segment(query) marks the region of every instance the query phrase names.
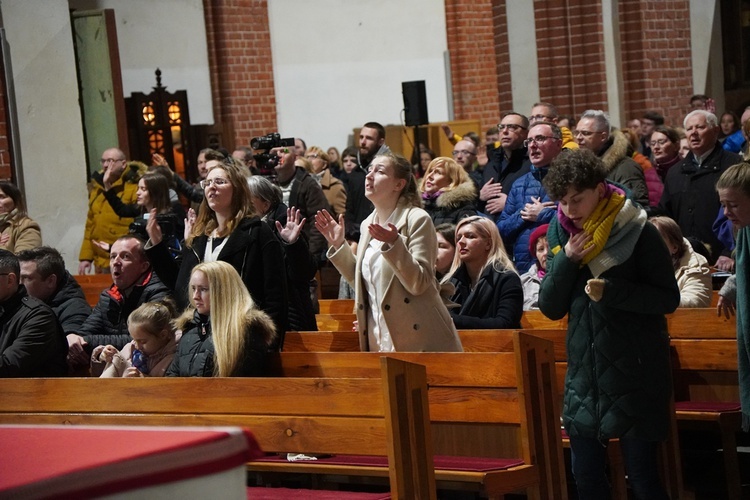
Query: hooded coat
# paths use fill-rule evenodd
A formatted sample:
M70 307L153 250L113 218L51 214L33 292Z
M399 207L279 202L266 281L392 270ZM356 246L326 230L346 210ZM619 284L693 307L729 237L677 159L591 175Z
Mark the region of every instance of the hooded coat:
M443 192L435 198L423 199L424 205L424 210L428 212L435 226L445 223L457 224L459 220L465 217L476 215L475 202L477 199L477 192L473 182L469 179L454 188Z
M605 146L599 153L607 173L607 179L626 187L630 192L633 200L645 208L649 207L649 192L642 167L636 161L631 158L632 151L628 140L621 131L614 129Z

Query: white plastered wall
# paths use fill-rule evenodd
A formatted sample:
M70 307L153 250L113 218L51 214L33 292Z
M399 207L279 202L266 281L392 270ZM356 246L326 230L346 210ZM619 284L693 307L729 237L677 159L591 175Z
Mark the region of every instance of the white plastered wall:
M17 109L24 183L29 213L41 225L43 242L60 250L70 271L77 270L78 253L83 233L87 203L85 159L80 110L78 102L78 89L67 0L3 0L0 4L3 22L10 48Z
M376 121L386 125L403 123L401 81L425 80L429 120L433 123L448 120L448 104L445 68L443 55L447 48L444 3L436 0L382 0L376 3L346 0L272 0L268 3L279 133L283 136L303 137L308 145L345 147L353 129L368 121Z

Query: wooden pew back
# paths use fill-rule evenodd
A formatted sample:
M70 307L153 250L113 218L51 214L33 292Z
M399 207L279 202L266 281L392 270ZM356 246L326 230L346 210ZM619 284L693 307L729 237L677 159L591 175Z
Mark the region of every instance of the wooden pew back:
M75 275L72 276L82 288L87 301L91 307L94 307L98 302L101 292L112 285L112 280L110 274Z
M427 370L429 405L436 454L477 457L524 458L524 463L538 467L544 478L542 498L560 497L565 488L559 420L559 396L557 392L552 343L536 337L507 331L502 334L510 345L510 352L442 353L387 353L388 356L424 365ZM382 353L316 352L285 352L276 355L271 364L274 376L311 377L367 377L376 373L375 359Z
M380 455L388 455L392 495L396 498L435 498L434 466L432 460L429 411L424 367L394 359L383 357L375 360L372 378L252 378L36 379L0 379L0 424L52 424L190 426L242 426L250 429L266 452L287 452Z

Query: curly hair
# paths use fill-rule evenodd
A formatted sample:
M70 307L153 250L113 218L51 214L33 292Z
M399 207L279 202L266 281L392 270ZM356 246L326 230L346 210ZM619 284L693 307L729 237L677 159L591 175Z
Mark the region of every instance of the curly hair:
M571 187L578 192L595 188L606 179L606 172L602 160L589 150L583 149L578 149L559 156L553 160L548 172L543 181L544 188L552 201L558 201L564 197Z

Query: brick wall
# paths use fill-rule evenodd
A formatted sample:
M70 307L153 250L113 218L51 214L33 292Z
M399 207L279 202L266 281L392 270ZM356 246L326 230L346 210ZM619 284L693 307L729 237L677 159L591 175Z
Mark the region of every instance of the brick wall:
M511 76L509 50L509 42L507 34L507 27L506 2L498 2L493 4L493 32L495 55L495 62L497 70L497 91L500 107L501 115L509 111L524 112L524 110L514 110L512 105L513 99L511 82L512 82ZM500 121L495 120L494 125Z
M204 0L204 5L213 96L213 106L216 124L222 124L224 131L224 147L248 145L251 138L277 129L276 108L268 15L267 0L224 0L220 2Z
M679 126L689 109L689 98L692 94L692 70L689 7L689 0L659 0L655 1L635 0L619 0L621 41L625 95L625 115L628 119L641 116L646 111L652 109L664 114L667 124Z
M499 74L502 66L496 58L496 49L497 39L504 39L507 48L507 37L504 32L495 30L495 13L502 10L504 19L505 1L498 2L499 6L493 7L492 0L445 0L445 9L447 32L447 40L450 57L453 91L454 115L457 120L475 119L480 121L482 130L475 131L483 136L483 131L499 122L500 110L510 105L510 81L508 77L502 83L499 78L500 74L509 75L509 70ZM505 101L502 106L498 95L502 87L508 91L502 97ZM507 65L507 54L505 60Z
M8 139L7 124L6 94L4 78L0 78L0 181L11 180L11 158ZM2 63L0 59L0 72L3 72Z
M570 0L566 2L559 0L534 0L539 72L540 100L555 104L561 114L577 116L587 109L607 109L606 78L601 11L601 4L582 0Z

